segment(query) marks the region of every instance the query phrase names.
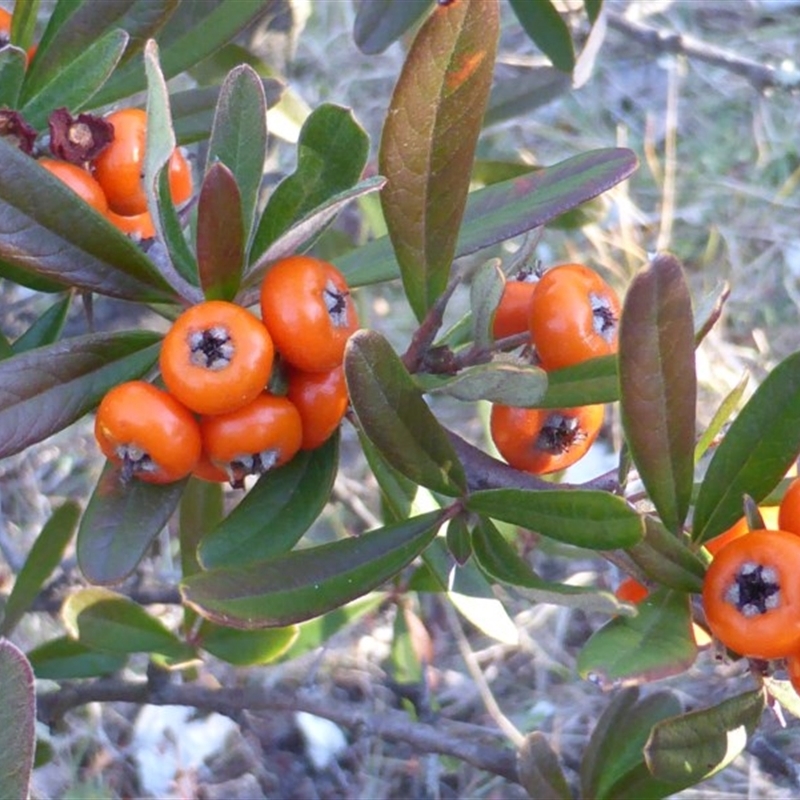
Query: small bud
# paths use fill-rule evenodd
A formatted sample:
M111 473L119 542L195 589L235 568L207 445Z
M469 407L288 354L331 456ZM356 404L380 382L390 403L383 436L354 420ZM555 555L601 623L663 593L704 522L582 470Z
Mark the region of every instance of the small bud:
M6 139L11 144L16 146L26 154L32 154L37 133L25 120L19 112L3 106L0 110L0 138Z
M50 133L50 149L54 157L79 165L94 159L114 140L114 126L102 117L81 113L74 119L67 108L58 108L51 113L48 122Z

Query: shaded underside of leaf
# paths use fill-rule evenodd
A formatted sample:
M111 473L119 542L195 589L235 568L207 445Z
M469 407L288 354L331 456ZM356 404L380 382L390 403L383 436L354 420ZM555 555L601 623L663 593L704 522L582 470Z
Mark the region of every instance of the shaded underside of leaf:
M29 785L33 762L35 742L35 710L34 675L29 663L22 652L11 642L0 637L0 787L3 797L14 798L28 798Z

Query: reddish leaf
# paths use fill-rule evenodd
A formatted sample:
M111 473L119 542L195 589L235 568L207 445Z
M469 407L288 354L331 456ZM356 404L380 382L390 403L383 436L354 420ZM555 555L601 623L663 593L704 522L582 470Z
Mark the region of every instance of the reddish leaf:
M499 26L498 0L462 0L436 8L421 29L413 43L396 86L383 130L379 160L380 172L389 179L381 198L384 212L410 304L420 319L446 287L468 192L472 162L491 85Z

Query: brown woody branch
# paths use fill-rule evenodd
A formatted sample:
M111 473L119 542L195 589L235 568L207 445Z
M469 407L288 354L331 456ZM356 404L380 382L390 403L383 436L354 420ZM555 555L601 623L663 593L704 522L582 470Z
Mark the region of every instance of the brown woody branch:
M137 681L109 678L66 685L57 690L40 694L37 699L37 713L39 720L53 726L70 710L94 702L122 702L138 704L187 706L203 711L216 712L238 720L243 712L306 712L329 720L356 733L409 744L420 752L455 757L480 769L519 784L516 753L505 747L486 744L487 728L441 718L432 723L414 721L401 711L386 709L376 712L360 706L341 703L316 693L250 686L238 688L209 688L193 684L179 684L168 681ZM503 738L503 734L497 731L496 738Z
M623 15L608 12L607 21L609 26L623 33L656 54L667 53L686 56L690 59L706 63L742 77L760 91L775 89L792 92L800 89L800 71L793 69L780 69L738 55L693 37L643 24L630 19Z

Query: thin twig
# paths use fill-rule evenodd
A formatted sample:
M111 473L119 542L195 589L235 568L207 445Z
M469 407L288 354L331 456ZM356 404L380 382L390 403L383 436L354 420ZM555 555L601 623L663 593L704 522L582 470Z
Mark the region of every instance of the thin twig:
M243 712L296 712L303 711L332 721L357 733L406 743L423 753L433 753L455 757L479 769L518 783L516 755L511 749L484 744L486 733L484 728L463 723L453 724L441 716L434 725L411 720L404 712L386 709L376 713L361 706L334 701L329 695L251 685L239 688L209 688L193 684L182 685L171 682L138 681L109 678L64 685L58 690L41 693L37 699L38 720L53 726L70 710L94 702L123 702L137 704L188 706L202 711L213 711L235 719Z
M800 90L800 71L795 69L777 68L740 56L690 36L657 28L634 21L623 15L609 12L607 16L608 25L643 45L655 55L666 53L685 55L691 59L715 66L742 77L760 91L774 89L792 92Z

